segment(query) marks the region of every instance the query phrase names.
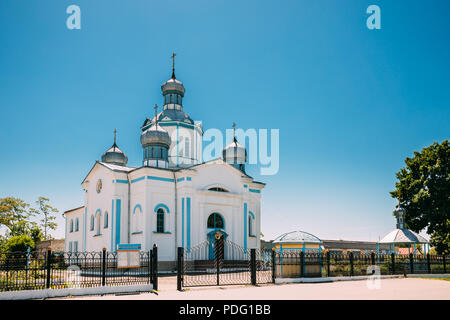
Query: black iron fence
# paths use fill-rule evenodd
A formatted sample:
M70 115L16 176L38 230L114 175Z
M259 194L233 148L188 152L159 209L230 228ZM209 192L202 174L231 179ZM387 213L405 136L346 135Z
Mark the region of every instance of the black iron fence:
M212 243L206 241L198 245L187 250L183 248L178 248L177 268L178 272L177 277L177 289L181 291L183 287L249 284L253 285L265 283L275 282L273 269L274 253L272 250L258 249L246 249L229 241L219 239Z
M158 286L157 269L157 249L155 245L152 250L145 252L139 252L139 267L131 268L121 268L118 264L119 258L117 252L109 252L105 250L98 252L53 252L49 250L42 252L26 252L0 253L0 291L35 290L46 289L81 288L108 286L132 285L145 284L152 284L156 291Z
M358 276L371 274L377 272L382 275L414 274L433 274L450 273L449 264L450 260L447 256L425 255L414 255L382 254L378 255L373 252L365 254L363 253L332 253L304 252L296 250L289 250L291 251L276 252L274 260L274 277L283 278L312 277Z

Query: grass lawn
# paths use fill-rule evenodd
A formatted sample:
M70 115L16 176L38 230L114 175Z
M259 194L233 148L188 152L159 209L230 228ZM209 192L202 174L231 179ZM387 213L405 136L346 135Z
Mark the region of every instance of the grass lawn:
M433 277L420 277L423 279L428 279L437 280L441 280L450 281L450 277L442 278L444 277L439 278Z

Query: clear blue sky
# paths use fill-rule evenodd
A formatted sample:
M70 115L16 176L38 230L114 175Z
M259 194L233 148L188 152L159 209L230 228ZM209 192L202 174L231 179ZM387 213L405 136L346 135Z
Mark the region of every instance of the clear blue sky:
M205 128L229 129L234 120L242 128L280 128L280 170L276 176L259 176L257 168L249 166L249 174L268 184L263 192L262 229L266 239L272 239L281 233L297 229L310 232L324 239L332 238L374 240L393 229L396 224L391 214L396 202L388 193L394 188L395 172L404 165L403 159L431 143L449 138L450 108L450 5L450 1L310 0L306 1L226 0L217 1L83 0L1 0L0 5L0 163L1 173L0 196L15 196L31 202L41 195L48 197L61 212L82 205L81 182L93 164L112 143L114 127L118 129L118 143L128 156L130 166L141 164L140 127L155 103L162 105L160 86L171 74L170 53L177 52L176 75L186 86L184 107L194 120L202 120ZM82 30L67 30L66 25L66 9L71 3L81 6ZM381 30L368 30L366 9L371 3L381 7ZM64 220L59 217L60 228L55 236L63 236Z

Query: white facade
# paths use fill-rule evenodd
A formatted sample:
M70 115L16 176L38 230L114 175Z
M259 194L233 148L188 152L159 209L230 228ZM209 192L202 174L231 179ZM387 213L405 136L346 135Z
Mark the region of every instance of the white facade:
M149 251L155 243L158 247L158 261L175 261L177 247L191 248L206 241L213 241L214 232L220 231L224 238L246 249L260 247L261 194L265 184L255 181L249 176L221 159L201 163L202 139L203 132L201 126L172 120L165 122L161 119L159 123L172 137L184 129L183 137L190 136L188 150L183 147L183 153L176 149L178 144L172 138L171 149L171 156L175 151L170 168L144 166L136 168L105 162L97 161L82 183L85 194L83 207L65 212L66 222L66 251L75 251L75 245L78 251L97 251L105 248L109 251L116 251L118 244L141 244L142 250ZM78 231L74 231L76 218L78 222ZM149 120L142 128L152 126ZM213 223L208 228L208 217ZM73 220L74 228L70 227Z

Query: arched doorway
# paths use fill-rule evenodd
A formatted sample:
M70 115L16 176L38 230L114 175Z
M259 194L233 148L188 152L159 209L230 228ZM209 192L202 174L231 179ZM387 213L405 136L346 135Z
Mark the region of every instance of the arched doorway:
M207 234L207 238L209 242L209 260L214 260L217 254L219 259L225 259L225 240L227 236L228 236L224 230L225 228L225 222L222 216L218 213L213 213L208 217L207 224L207 228L208 232Z

